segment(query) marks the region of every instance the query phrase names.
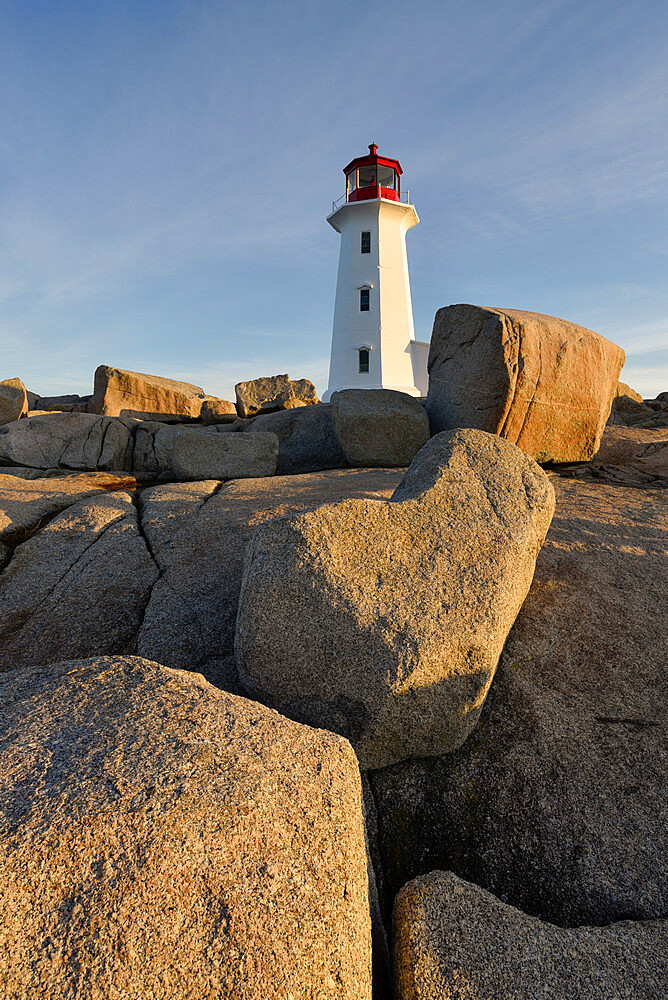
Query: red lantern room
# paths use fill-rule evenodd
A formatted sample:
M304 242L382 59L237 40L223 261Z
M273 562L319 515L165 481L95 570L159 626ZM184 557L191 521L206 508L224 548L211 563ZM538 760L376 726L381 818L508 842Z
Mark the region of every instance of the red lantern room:
M400 177L403 171L398 160L378 156L378 146L372 142L369 146L369 155L353 159L344 169L346 180L346 201L351 202L382 198L400 202Z

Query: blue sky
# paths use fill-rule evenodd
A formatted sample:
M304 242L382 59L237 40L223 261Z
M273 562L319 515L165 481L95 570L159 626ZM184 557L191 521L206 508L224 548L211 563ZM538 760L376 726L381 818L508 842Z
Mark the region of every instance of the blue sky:
M663 0L479 0L401 3L261 2L3 0L0 11L0 377L20 376L35 392L90 392L94 368L101 363L185 379L228 398L239 379L285 371L326 386L339 239L324 219L343 190L342 167L372 141L401 163L422 223L407 236L417 337L428 340L436 308L456 302L498 305L561 315L610 337L628 352L623 377L646 396L668 389L668 4Z

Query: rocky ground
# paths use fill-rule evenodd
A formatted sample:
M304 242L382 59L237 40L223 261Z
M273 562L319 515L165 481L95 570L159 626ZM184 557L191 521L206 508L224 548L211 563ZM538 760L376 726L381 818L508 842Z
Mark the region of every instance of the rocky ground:
M179 434L228 436L236 418L209 402L227 422L188 425L73 411L13 420L0 438L0 797L0 993L9 997L272 997L401 1000L582 997L659 999L668 992L666 716L668 538L666 409L621 394L596 453L587 461L538 466L512 444L479 430L430 438L424 411L416 401L367 399L354 420L354 398L264 414L256 386L249 388L243 404L257 413L234 437L276 437L274 464L293 474L177 481L172 453ZM220 460L192 444L179 452L182 463ZM101 454L122 455L117 469L101 471ZM438 665L446 637L448 671Z

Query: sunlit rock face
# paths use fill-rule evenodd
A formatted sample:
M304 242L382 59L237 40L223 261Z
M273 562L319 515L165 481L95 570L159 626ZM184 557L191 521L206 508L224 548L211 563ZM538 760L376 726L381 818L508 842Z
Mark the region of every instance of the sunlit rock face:
M625 356L623 350L596 333L562 319L523 311L488 308L462 304L442 308L436 313L428 362L429 387L426 405L433 433L456 427L472 427L498 434L514 443L539 462L589 461L597 450L607 420Z
M395 905L395 971L397 1000L433 1000L438 997L453 1000L508 1000L521 997L525 1000L609 1000L613 997L652 1000L664 995L668 980L668 965L664 959L668 945L668 920L638 922L626 921L602 927L559 928L522 913L473 884L462 881L451 873L435 871L406 885L398 895Z
M236 634L236 654L241 680L250 692L292 717L341 732L351 739L363 768L379 767L414 755L437 754L460 747L476 723L505 639L530 586L536 558L554 511L554 492L544 472L517 447L493 435L470 429L439 435L424 446L388 503L351 500L261 525L247 547Z
M235 387L237 412L240 417L251 417L257 414L266 413L316 404L318 399L314 384L306 379L292 380L285 374L258 378L238 383Z
M19 378L11 378L0 382L0 426L25 416L28 410L28 398L26 388Z
M199 418L205 394L201 388L192 384L147 374L123 370L101 364L95 372L93 397L88 404L88 412L117 417L122 416L167 421L177 421L189 418Z
M261 706L215 689L198 674L175 671L136 657L103 657L15 671L0 678L0 902L3 911L0 993L19 1000L42 996L218 998L292 997L297 1000L371 1000L371 937L359 770L351 746L340 737L298 725Z
M651 486L643 489L552 477L556 495L556 513L537 561L534 581L508 639L477 728L458 751L435 758L408 761L371 774L389 907L396 892L407 880L435 869L450 870L529 913L562 927L661 917L668 913L668 826L666 819L665 777L668 766L665 705L668 628L664 599L668 590L666 491Z

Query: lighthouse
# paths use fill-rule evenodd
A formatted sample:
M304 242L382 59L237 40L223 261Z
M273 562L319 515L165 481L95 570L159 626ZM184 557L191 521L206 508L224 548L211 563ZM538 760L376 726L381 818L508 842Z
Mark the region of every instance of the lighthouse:
M406 233L420 221L408 196L402 198L401 189L402 168L398 160L378 155L378 145L371 143L368 155L353 159L343 170L346 180L345 193L326 220L341 236L328 388L322 399L326 402L334 391L347 388L394 389L416 396L425 396L427 391L427 360L429 344L415 339L406 247Z

